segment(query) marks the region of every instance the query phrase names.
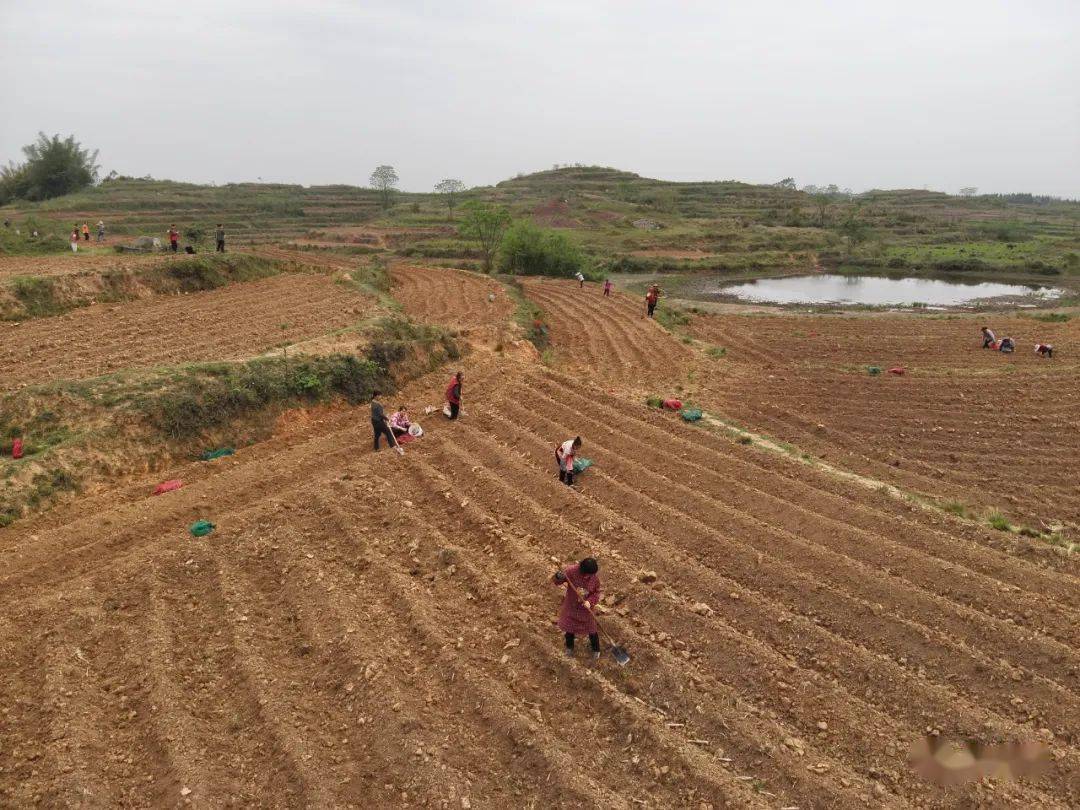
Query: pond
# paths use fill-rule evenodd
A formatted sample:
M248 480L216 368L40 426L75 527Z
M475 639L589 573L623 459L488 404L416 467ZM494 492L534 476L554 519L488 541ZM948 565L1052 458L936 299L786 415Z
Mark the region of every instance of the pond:
M940 307L958 306L988 299L1050 299L1059 297L1063 292L1056 288L992 282L947 281L927 278L894 278L864 275L817 274L813 275L760 279L743 283L722 286L713 292L754 303L898 306L918 304Z

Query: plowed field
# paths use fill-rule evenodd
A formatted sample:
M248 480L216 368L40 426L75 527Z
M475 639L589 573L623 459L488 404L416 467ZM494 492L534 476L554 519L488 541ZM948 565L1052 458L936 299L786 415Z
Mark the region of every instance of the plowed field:
M658 379L676 379L692 357L693 353L646 316L643 300L619 292L605 298L598 284L586 284L584 288L573 282L529 278L524 284L528 297L540 306L551 328L551 340L564 364L592 376L619 380L629 384Z
M176 260L176 256L172 254L154 254L150 255L130 254L122 255L111 253L86 253L53 255L40 257L20 256L8 256L0 257L0 282L19 276L49 276L76 275L82 273L100 273L130 269L144 268L151 265Z
M478 351L466 362L465 415L457 422L422 416L427 434L403 456L371 452L367 409L348 409L290 423L274 438L216 462L192 464L94 495L0 534L0 806L225 806L745 808L1076 807L1080 795L1080 564L1048 548L1021 558L1015 537L896 500L715 429L645 408L637 389L715 368L710 397L726 383L752 389L753 374L788 374L782 353L745 334L758 359L705 360L641 314L636 300L560 282L529 281L525 290L545 310L558 358L553 368ZM944 788L921 780L905 763L908 747L928 733L987 741L1041 739L1050 749L1049 769L1042 777ZM547 581L556 565L588 554L602 561L604 627L632 653L630 665L564 656L554 620L560 595ZM573 491L557 482L552 457L554 443L578 433L594 465ZM439 401L447 372L441 369L400 393L416 410ZM395 279L402 290L442 289L436 272L402 268ZM147 496L156 480L176 477L186 486L158 498ZM218 524L214 534L196 540L186 527L200 517ZM481 318L464 307L426 311L434 319Z
M1024 318L996 318L993 323L998 335L1011 334L1019 343L1013 356L980 349L979 327L986 316L960 318L727 316L695 318L696 336L725 347L740 382L718 393L716 407L743 423L836 463L928 494L986 508L996 507L1021 521L1080 524L1080 362L1070 350L1080 337L1076 322L1046 323ZM1052 360L1037 358L1031 349L1037 340L1052 343L1065 350ZM883 368L880 377L867 374L870 364ZM886 373L890 367L904 367L903 377Z
M121 369L199 361L246 358L264 352L284 342L294 343L359 321L361 309L371 304L363 295L322 275L286 274L263 280L183 296L157 296L123 304L95 305L55 317L34 319L18 324L0 322L0 389L10 390L20 385L89 377Z
M500 285L492 280L473 273L444 268L398 265L393 272L393 296L402 303L407 315L432 323L460 330L506 323L513 314L513 303ZM488 299L493 294L494 301Z

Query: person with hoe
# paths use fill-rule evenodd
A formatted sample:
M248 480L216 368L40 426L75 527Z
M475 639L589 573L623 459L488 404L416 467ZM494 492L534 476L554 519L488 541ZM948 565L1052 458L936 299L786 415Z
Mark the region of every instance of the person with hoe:
M374 452L380 450L380 438L386 436L388 445L397 449L399 453L403 453L393 434L382 403L377 400L382 393L377 390L372 393L371 404L371 420L373 431Z
M576 454L582 444L581 436L577 436L564 442L555 448L555 456L559 469L559 481L573 487L575 470L574 465Z
M566 591L561 605L557 625L564 633L566 656L574 657L575 636L588 635L593 659L599 659L601 655L599 628L592 611L600 601L601 585L598 575L598 562L593 557L587 557L578 563L567 567L555 573L551 580L557 585L566 585Z
M457 419L460 412L462 397L462 386L464 375L462 371L457 371L447 387L445 394L447 406L446 414L450 420Z

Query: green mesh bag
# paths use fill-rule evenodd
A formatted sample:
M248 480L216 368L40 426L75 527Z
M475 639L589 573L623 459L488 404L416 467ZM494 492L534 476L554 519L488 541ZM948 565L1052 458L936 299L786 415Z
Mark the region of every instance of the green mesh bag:
M203 452L200 458L204 461L208 461L227 456L233 455L235 451L232 447L225 447L212 450L207 450Z
M215 525L209 521L205 520L199 520L192 524L189 529L191 535L198 537L202 537L211 533L214 529Z

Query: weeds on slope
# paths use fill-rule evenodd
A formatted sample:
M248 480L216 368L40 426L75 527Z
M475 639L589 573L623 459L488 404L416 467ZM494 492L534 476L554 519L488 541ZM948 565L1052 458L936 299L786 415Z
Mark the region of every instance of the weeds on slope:
M519 279L513 276L502 276L500 278L508 294L515 303L514 320L524 331L526 337L536 348L543 355L548 352L550 341L550 331L541 308L527 297Z

